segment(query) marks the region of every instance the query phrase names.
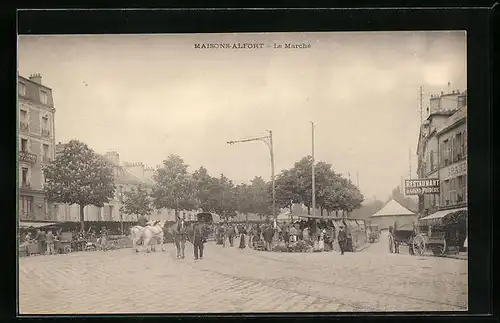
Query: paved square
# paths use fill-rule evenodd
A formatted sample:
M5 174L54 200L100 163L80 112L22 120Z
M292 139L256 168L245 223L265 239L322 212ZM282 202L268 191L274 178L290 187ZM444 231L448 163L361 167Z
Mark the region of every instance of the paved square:
M169 244L166 252L136 254L130 249L102 252L81 252L63 255L24 257L19 260L19 314L183 313L206 312L296 312L319 311L331 312L374 311L467 311L467 261L455 259L432 257L419 257L402 254L396 255L388 253L385 238L380 241L359 253L347 253L343 256L336 252L326 253L285 253L261 252L248 249L223 248L211 242L206 245L206 259L195 261L192 256L192 244L186 244L186 259L180 260L176 259L173 245Z

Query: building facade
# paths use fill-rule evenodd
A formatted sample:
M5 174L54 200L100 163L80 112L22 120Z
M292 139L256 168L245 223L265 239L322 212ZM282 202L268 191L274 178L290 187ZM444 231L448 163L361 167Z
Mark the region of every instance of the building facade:
M137 215L131 214L126 214L121 211L122 203L125 193L136 188L140 185L144 186L148 188L152 188L154 183L153 179L154 169L146 166L142 163L126 163L121 164L119 152L111 151L104 154L104 158L110 162L113 166L114 181L116 186L115 195L109 203L105 203L103 207L98 207L90 205L84 208L84 217L85 221L137 221ZM57 208L56 212L58 221L79 221L79 205L57 204ZM175 221L175 214L174 210L168 209L155 209L149 216L150 220L171 221ZM185 215L187 220L193 220L198 211L192 210L186 211L181 211L181 215ZM56 150L59 151L64 148L64 144L58 143Z
M27 78L18 75L18 154L19 220L54 220L55 216L52 205L47 200L44 193L44 178L42 170L44 164L49 162L55 155L55 111L52 93L52 89L42 84L42 78L40 74L34 74Z
M421 127L417 150L418 162L418 179L440 179L440 194L419 195L419 210L420 214L433 213L439 209L465 205L467 198L467 132L466 128L467 104L467 91L461 92L457 90L447 94L433 95L430 100L429 116Z

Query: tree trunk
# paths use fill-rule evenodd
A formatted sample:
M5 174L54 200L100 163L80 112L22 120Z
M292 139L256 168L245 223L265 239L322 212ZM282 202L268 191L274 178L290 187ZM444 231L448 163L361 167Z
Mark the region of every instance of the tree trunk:
M246 224L247 222L248 224L248 213L245 213Z
M323 207L320 206L320 215L323 216Z
M80 224L81 228L80 228L83 233L85 231L84 214L84 209L85 205L80 205Z
M338 210L335 210L335 216L338 217Z
M308 211L308 215L311 215L311 209L308 205L307 209Z

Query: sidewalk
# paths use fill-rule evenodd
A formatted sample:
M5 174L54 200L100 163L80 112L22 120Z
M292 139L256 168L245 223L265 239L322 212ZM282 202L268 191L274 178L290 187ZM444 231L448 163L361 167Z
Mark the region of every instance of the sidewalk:
M466 252L460 252L460 253L452 255L448 255L445 257L450 258L464 260L468 260L468 253Z

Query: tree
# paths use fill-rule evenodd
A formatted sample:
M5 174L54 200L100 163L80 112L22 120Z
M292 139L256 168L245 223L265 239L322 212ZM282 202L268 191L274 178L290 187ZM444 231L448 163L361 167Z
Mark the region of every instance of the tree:
M76 140L71 140L58 155L53 161L43 168L43 172L45 177L45 185L44 189L48 200L59 203L78 204L80 207L80 214L81 230L85 231L84 222L84 207L90 205L101 207L110 201L114 196L115 189L113 171L113 166L109 163L101 156L97 154L85 144Z
M163 161L162 167L158 169L153 178L155 182L152 193L153 203L154 207L158 209L165 208L169 208L174 210L177 218L179 210L188 210L196 208L196 202L194 184L191 176L188 172L188 166L181 157L174 155L169 155L168 158Z
M272 183L267 183L260 177L255 177L251 182L249 189L252 200L252 212L258 214L261 218L264 216L268 216L272 214Z
M215 195L216 187L217 183L217 179L209 175L207 169L203 167L201 167L193 173L191 179L192 179L195 192L195 196L197 207L202 209L205 212L215 212L216 207L217 205Z
M141 185L128 191L124 192L124 197L123 204L120 210L121 211L126 214L145 215L149 215L153 210L151 203L150 193L146 188Z
M237 204L237 211L245 215L246 216L246 220L248 220L248 214L254 212L254 200L253 195L251 191L251 187L249 185L245 184L240 184L235 187Z
M227 178L224 174L221 174L220 178L217 179L213 192L214 196L217 197L216 201L215 212L225 219L236 216L237 204L237 196L235 188L233 182Z

